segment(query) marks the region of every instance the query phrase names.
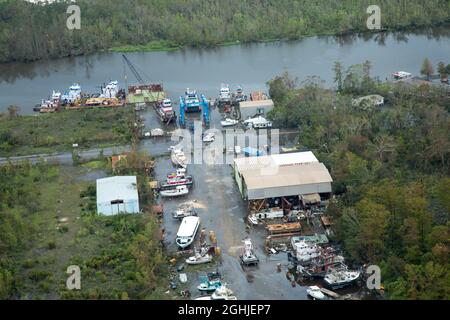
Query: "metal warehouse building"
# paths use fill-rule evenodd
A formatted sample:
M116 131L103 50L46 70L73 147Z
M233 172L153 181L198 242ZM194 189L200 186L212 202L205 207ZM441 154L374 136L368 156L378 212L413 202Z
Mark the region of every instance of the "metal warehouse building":
M331 194L332 190L331 186L332 180L330 173L323 163L320 163L312 152L299 152L258 157L240 158L234 160L234 173L237 184L243 198L249 201L249 208L252 202L257 202L256 208L263 208L268 205L268 200L278 203L284 208L284 205L291 206L293 202L318 202L323 198L327 199Z
M247 120L245 119L256 117L254 116L260 115L265 117L274 108L274 104L272 100L271 99L267 99L265 100L249 101L241 102L239 103L241 118L243 120Z
M137 181L136 176L117 176L96 180L97 190L97 210L98 214L107 215L107 216L116 215L120 213L131 214L139 213L139 201L137 187Z

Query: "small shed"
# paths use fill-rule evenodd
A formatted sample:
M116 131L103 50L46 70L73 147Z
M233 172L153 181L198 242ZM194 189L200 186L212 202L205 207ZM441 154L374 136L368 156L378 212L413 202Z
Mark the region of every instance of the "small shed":
M97 210L98 214L109 216L120 214L122 213L127 214L135 214L140 212L136 176L117 176L96 180L97 190Z
M240 102L239 105L240 109L241 119L244 120L258 116L267 116L268 113L274 108L274 104L272 100L270 99L264 99L266 100L248 101Z

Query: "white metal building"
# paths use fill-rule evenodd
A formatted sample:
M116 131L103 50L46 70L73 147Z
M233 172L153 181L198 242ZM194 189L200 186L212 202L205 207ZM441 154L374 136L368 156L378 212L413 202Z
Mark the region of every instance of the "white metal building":
M330 194L332 191L331 185L332 181L331 175L325 165L319 162L312 152L300 152L296 153L279 154L261 157L252 157L235 159L234 166L235 178L241 193L242 197L248 200L257 200L269 198L309 195L316 194Z
M97 190L97 210L98 214L107 215L107 216L116 215L120 213L131 214L139 213L139 201L136 176L117 176L96 180Z
M247 120L248 118L252 118L258 115L260 115L264 117L266 117L268 112L269 112L274 109L274 104L272 100L270 99L266 99L268 100L247 101L241 102L239 104L241 116L242 121L243 120Z

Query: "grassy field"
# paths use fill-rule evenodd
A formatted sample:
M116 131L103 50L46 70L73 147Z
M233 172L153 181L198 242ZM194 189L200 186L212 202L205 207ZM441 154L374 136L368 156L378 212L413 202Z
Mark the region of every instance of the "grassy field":
M35 200L38 205L30 220L25 221L33 225L27 241L21 246L0 253L0 292L3 298L20 299L129 299L160 298L171 299L174 293L166 294L168 279L167 257L163 254L159 244L159 224L151 213L133 216L103 217L96 215L95 196L95 181L92 177L93 172L100 177L106 175L105 165L101 170L98 162L80 167L62 167L52 166L47 178L33 187L39 191ZM81 291L70 291L66 289L67 267L75 264L81 268ZM4 280L3 274L11 274L10 283Z
M81 149L96 147L103 147L127 143L130 139L128 127L128 122L134 114L131 108L118 108L116 109L95 109L71 111L62 111L57 113L34 116L25 116L11 117L5 114L0 115L0 157L16 156L70 151L73 144L78 144Z

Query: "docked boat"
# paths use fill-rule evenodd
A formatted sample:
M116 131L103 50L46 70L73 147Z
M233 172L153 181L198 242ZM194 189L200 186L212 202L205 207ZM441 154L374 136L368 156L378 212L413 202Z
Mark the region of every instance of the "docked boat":
M119 88L118 81L111 81L104 87L102 87L102 92L100 96L100 98L107 98L105 99L117 98L119 92Z
M160 195L163 197L178 197L186 195L189 193L189 190L187 186L183 185L181 186L176 186L175 188L171 189L164 190L160 191Z
M395 80L400 80L412 78L412 74L408 72L402 71L399 71L395 72L391 75L393 76Z
M258 116L258 117L245 120L244 123L245 124L246 124L248 128L253 128L257 129L270 128L272 127L272 122L268 120L261 116Z
M231 93L228 85L222 84L220 91L218 100L219 102L219 104L230 104L231 102Z
M248 98L247 95L245 95L243 90L242 87L238 86L236 90L236 92L233 96L233 101L235 104L239 104L241 102L247 101Z
M244 249L243 253L240 257L241 263L246 266L253 265L258 265L259 261L259 259L254 252L254 249L250 238L246 238L244 241Z
M339 289L353 284L359 279L361 275L361 271L349 271L347 268L339 269L330 268L324 278L326 285L332 289Z
M231 127L236 125L240 122L237 120L226 118L226 119L220 122L222 127Z
M187 159L183 151L179 149L172 149L171 155L171 159L174 164L183 168L186 168L187 166Z
M207 143L214 142L215 140L215 134L213 133L207 133L203 138L203 142Z
M185 249L192 244L198 231L200 224L200 218L194 216L184 217L177 233L176 242L179 248Z
M78 83L74 84L68 89L70 90L63 95L62 94L61 100L63 104L71 104L75 103L81 99L81 87Z
M315 300L325 300L326 298L326 297L323 293L318 286L309 286L306 290L307 294L312 298Z

